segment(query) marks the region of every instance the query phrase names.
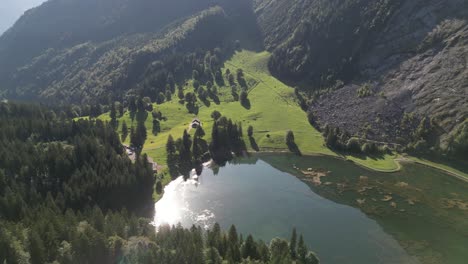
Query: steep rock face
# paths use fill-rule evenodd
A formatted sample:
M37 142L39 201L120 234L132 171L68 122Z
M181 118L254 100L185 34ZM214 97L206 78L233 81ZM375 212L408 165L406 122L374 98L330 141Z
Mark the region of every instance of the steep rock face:
M384 0L316 0L312 1L300 0L287 1L283 0L271 0L269 1L257 2L256 10L260 27L265 37L265 45L274 52L269 67L273 74L287 81L295 82L318 83L323 79L337 78L343 80L352 79L356 74L355 64L367 49L375 33L379 31L403 0L388 1Z
M353 134L376 140L404 143L411 135L411 131L398 128L405 113L415 113L415 124L424 117L431 117L437 126L443 145L450 134L457 130L468 116L468 73L466 67L468 52L468 2L463 0L422 0L376 1L354 0L344 1L258 0L255 5L260 27L265 37L265 45L274 52L269 66L275 76L311 90L327 88L334 85L335 80L345 81L344 87L323 95L315 101L310 110L316 114L320 124L330 124L347 130ZM359 88L367 83L371 84L373 94L362 99L357 95Z
M310 110L315 111L322 123L328 123L343 127L343 123L354 123L349 127L351 133L358 134L369 123L375 132L373 139L395 141L399 137L409 137L398 132L403 113L415 113L420 118L427 116L433 119L439 127L443 147L451 133L455 132L468 116L468 72L466 63L468 58L468 41L467 2L458 0L448 1L435 1L407 1L402 5L380 33L376 35L368 51L361 55L358 66L360 77L353 82L360 84L370 80L376 83L373 90L374 95L365 99L357 98L356 87L347 86L321 98ZM395 125L393 129L384 123L373 122L376 115L386 116L392 113L388 122ZM328 113L333 113L333 117L329 117Z
M372 49L361 59L360 68L365 78L379 81L383 93L391 100L396 101L405 112L413 112L420 116L428 116L434 119L441 129L443 142L452 131L456 131L461 123L468 118L468 71L467 67L468 53L468 2L462 0L442 1L407 1L398 13L378 36L373 44ZM401 95L408 95L407 100L399 100Z

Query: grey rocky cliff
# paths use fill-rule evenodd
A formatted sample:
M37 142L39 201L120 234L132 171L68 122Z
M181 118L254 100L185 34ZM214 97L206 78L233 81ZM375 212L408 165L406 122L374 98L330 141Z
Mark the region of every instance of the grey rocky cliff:
M358 98L357 93L358 86L348 84L343 88L321 97L311 108L322 124L327 123L342 127L354 134L362 134L364 128L370 124L374 131L368 136L372 139L394 142L400 137L409 137L400 131L398 125L404 112L413 113L420 118L427 116L433 119L439 127L443 146L451 134L468 118L468 72L467 68L468 54L468 1L458 0L418 0L404 2L389 21L381 32L375 36L367 51L361 54L358 65L360 76L351 82L359 86L367 82L375 83L373 87L374 95L366 98Z

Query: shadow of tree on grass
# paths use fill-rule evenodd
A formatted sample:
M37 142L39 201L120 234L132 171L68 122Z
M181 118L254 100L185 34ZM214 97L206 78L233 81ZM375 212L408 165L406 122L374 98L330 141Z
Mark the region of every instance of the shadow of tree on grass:
M258 144L256 142L255 138L251 137L249 137L250 144L252 148L253 149L258 152L260 150Z

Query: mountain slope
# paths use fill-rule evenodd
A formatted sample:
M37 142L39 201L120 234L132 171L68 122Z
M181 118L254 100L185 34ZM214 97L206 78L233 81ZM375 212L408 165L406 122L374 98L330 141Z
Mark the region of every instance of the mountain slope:
M176 49L180 52L187 49L206 48L214 48L222 39L224 32L225 16L222 8L211 8L180 23L175 24L160 34L138 34L102 42L88 42L64 49L49 50L36 58L29 64L19 69L11 80L17 88L7 97L30 98L40 98L44 100L59 100L71 102L89 102L93 99L111 95L118 98L133 89L145 78L157 73L158 69L150 67L152 63L169 58ZM165 72L172 71L174 67L163 67ZM165 86L157 88L165 89Z
M213 56L212 52L217 46L216 66L206 72L207 76L213 75L234 50L234 42L244 48L260 50L264 47L272 53L268 66L274 76L289 84L300 88L318 125L338 127L354 136L380 142L404 144L419 142L419 146L446 146L456 138L464 138L463 125L468 115L468 72L466 68L468 41L468 2L464 0L219 0L176 0L172 1L128 0L50 0L41 6L27 12L16 25L0 38L0 97L19 99L38 99L43 101L85 103L105 103L134 95L155 97L160 92L166 92L167 80L174 78L182 85L194 70L205 73L198 62Z
M149 96L154 99L159 92L166 93L166 79L174 79L179 83L183 83L186 76L191 76L193 70L196 66L192 57L202 57L216 47L220 48L216 61L232 52L235 39L243 39L245 45L257 46L255 20L250 1L246 0L237 1L223 0L218 1L204 0L197 1L187 0L164 1L128 0L79 1L75 0L50 0L41 6L29 11L5 34L0 39L0 97L15 99L37 100L62 103L107 103L111 100L120 100L130 94Z
M432 119L436 134L441 136L443 147L468 116L468 73L466 66L468 51L468 2L461 0L412 0L384 1L354 0L341 1L259 0L256 4L256 13L259 19L259 24L265 37L265 45L274 52L269 66L274 74L284 80L303 87L308 91L331 90L315 100L310 109L315 115L321 125L329 124L349 131L354 135L380 141L406 143L411 140L420 140L414 131L425 116ZM411 112L414 116L408 130L401 128L401 121ZM368 96L358 96L358 90L363 87L371 89Z
M103 41L124 35L149 32L158 32L161 28L175 20L194 14L210 6L210 0L191 1L191 0L158 1L138 0L103 0L99 1L89 0L73 1L63 0L51 0L38 7L27 11L11 29L0 37L0 69L7 70L3 67L16 67L27 62L47 49L55 49L73 46L77 44L89 41Z

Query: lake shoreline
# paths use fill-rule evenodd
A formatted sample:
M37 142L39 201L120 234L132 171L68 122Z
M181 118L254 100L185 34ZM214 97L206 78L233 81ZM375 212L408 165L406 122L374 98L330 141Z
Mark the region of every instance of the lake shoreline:
M422 162L405 157L399 154L393 160L397 168L393 170L387 170L375 168L356 161L348 158L345 156L337 156L320 153L307 153L302 155L308 157L329 157L344 161L350 162L362 168L377 172L386 173L395 173L401 171L402 167L402 163L408 163L419 164L429 168L439 170L451 176L463 181L468 182L468 178L465 176L456 172L448 170L436 165L432 165L428 163ZM288 151L259 151L252 154L279 154L292 153ZM434 162L436 164L440 163Z
M334 245L333 234L327 233L321 234L321 229L312 228L309 221L317 221L340 233L348 233L348 229L340 229L343 225L340 219L353 219L354 230L361 228L360 234L379 234L379 243L388 243L401 257L400 262L387 262L394 263L416 264L410 260L416 258L436 260L441 263L439 257L445 254L453 256L446 263L455 263L466 256L465 252L450 245L450 241L465 241L466 220L466 184L451 177L446 177L448 173L416 162L401 162L402 170L394 173L380 173L340 157L318 154L298 156L287 152L262 151L253 152L234 159L218 169L215 164L210 168L210 163L205 163L199 183L185 182L180 177L169 186L167 196L160 206L173 198L172 205L165 205L168 220L174 220L171 213L180 212L174 215L186 226L193 224L205 227L217 222L224 228L228 228L230 223L234 223L245 233L253 233L268 240L269 230L275 233L284 233L294 226L312 238L308 243L318 245L314 237L329 237L333 242L329 245ZM260 219L277 219L277 225L273 221L270 229L252 229ZM329 246L315 248L320 255L331 260L334 255ZM361 263L388 263L375 261L374 255L362 253L352 256L357 259L366 256ZM404 228L409 218L413 224L420 223L423 232ZM263 208L272 201L279 207L274 210L258 211L249 208ZM427 235L428 230L444 234L443 246L439 244L440 235ZM364 238L361 245L373 248L376 244ZM293 205L303 204L302 210L291 209ZM422 250L413 248L412 244L423 245ZM382 251L383 254L392 254L396 252ZM241 215L248 215L251 217L238 217ZM424 219L433 219L426 223ZM161 208L160 215L165 215ZM337 217L338 213L346 216ZM432 190L429 194L424 190Z
M338 156L321 153L306 153L301 156L310 157L328 157L343 161L349 162L364 169L375 172L386 173L390 174L400 172L402 168L402 163L417 164L433 169L441 171L450 176L456 178L460 180L468 183L468 178L463 175L447 169L433 165L408 158L399 154L393 160L397 168L393 170L387 170L375 168L356 161L348 158L345 156ZM294 155L290 151L284 150L261 150L263 151L252 152L248 152L248 155L277 154L289 154ZM209 168L213 163L212 159L204 164L204 168ZM159 201L164 194L164 190L154 201L155 203ZM172 182L173 179L166 184L163 185L163 190L166 185Z

